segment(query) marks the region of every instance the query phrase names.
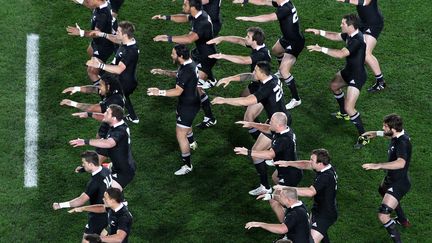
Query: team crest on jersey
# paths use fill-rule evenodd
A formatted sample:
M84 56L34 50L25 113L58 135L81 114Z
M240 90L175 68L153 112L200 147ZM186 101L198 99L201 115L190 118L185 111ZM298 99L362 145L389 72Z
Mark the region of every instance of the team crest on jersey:
M288 50L292 50L292 46L290 45L285 49Z
M355 84L355 82L356 81L352 80L351 79L350 84Z
M387 190L387 191L392 192L393 192L393 188L392 187Z
M317 223L315 221L312 225L313 227L317 227Z
M99 53L96 49L96 51L94 51L94 55L99 55Z
M367 28L366 33L371 33L371 31L372 30L368 29Z

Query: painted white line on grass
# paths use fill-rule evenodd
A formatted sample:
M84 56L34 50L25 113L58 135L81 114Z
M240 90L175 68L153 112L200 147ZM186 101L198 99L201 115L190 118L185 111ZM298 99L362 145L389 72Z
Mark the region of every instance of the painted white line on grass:
M26 111L25 126L26 130L25 135L25 149L24 172L24 187L37 187L37 173L38 151L38 126L39 122L38 117L38 97L39 75L39 35L35 34L27 34L26 75Z

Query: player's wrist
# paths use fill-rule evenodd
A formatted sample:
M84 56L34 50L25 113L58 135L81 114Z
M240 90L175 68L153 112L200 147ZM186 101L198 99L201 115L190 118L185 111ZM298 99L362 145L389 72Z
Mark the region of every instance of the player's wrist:
M159 90L158 95L161 96L166 96L166 90Z
M85 30L79 29L79 33L80 37L84 37L85 35Z
M166 21L170 21L171 19L171 15L165 15L165 19Z
M321 50L322 53L327 54L328 54L329 49L324 47L322 47Z
M87 112L87 117L92 118L93 114L93 112Z
M376 136L381 137L385 136L384 135L384 131L376 131Z
M71 101L70 104L71 107L77 107L78 103L74 101Z
M168 43L172 43L173 41L173 36L169 35L167 37L167 41Z
M77 92L81 92L81 87L80 86L77 86L73 87L72 91L73 93Z
M84 1L85 0L76 0L77 3L82 5Z
M248 149L247 151L247 155L248 157L252 157L252 150Z
M84 144L86 145L90 145L90 139L84 139Z
M99 69L104 70L105 66L105 64L104 63L100 63L98 67Z
M62 208L70 208L71 206L70 207L70 202L65 202L61 203L58 203L59 207Z
M326 31L322 30L319 30L319 35L325 37L326 35Z

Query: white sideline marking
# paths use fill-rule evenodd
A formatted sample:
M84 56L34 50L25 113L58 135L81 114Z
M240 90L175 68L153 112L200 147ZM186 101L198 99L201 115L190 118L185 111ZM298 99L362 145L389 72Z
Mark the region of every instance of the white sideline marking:
M35 34L27 34L26 75L26 111L25 126L26 130L25 135L25 149L24 172L24 187L37 187L37 173L38 151L38 97L39 75L39 35Z

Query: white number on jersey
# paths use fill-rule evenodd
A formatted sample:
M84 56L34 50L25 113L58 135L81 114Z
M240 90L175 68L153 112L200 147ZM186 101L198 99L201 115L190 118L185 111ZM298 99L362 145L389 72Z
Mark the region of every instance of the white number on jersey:
M283 90L281 81L278 78L278 83L276 87L274 87L273 92L277 93L276 94L276 102L277 102L282 98L283 94Z
M112 178L111 174L109 175L108 176L104 178L103 182L105 183L106 187L106 188L110 188L112 184Z
M299 18L298 19L298 15L296 11L296 10L295 6L292 10L293 16L293 23L296 23L297 22Z

